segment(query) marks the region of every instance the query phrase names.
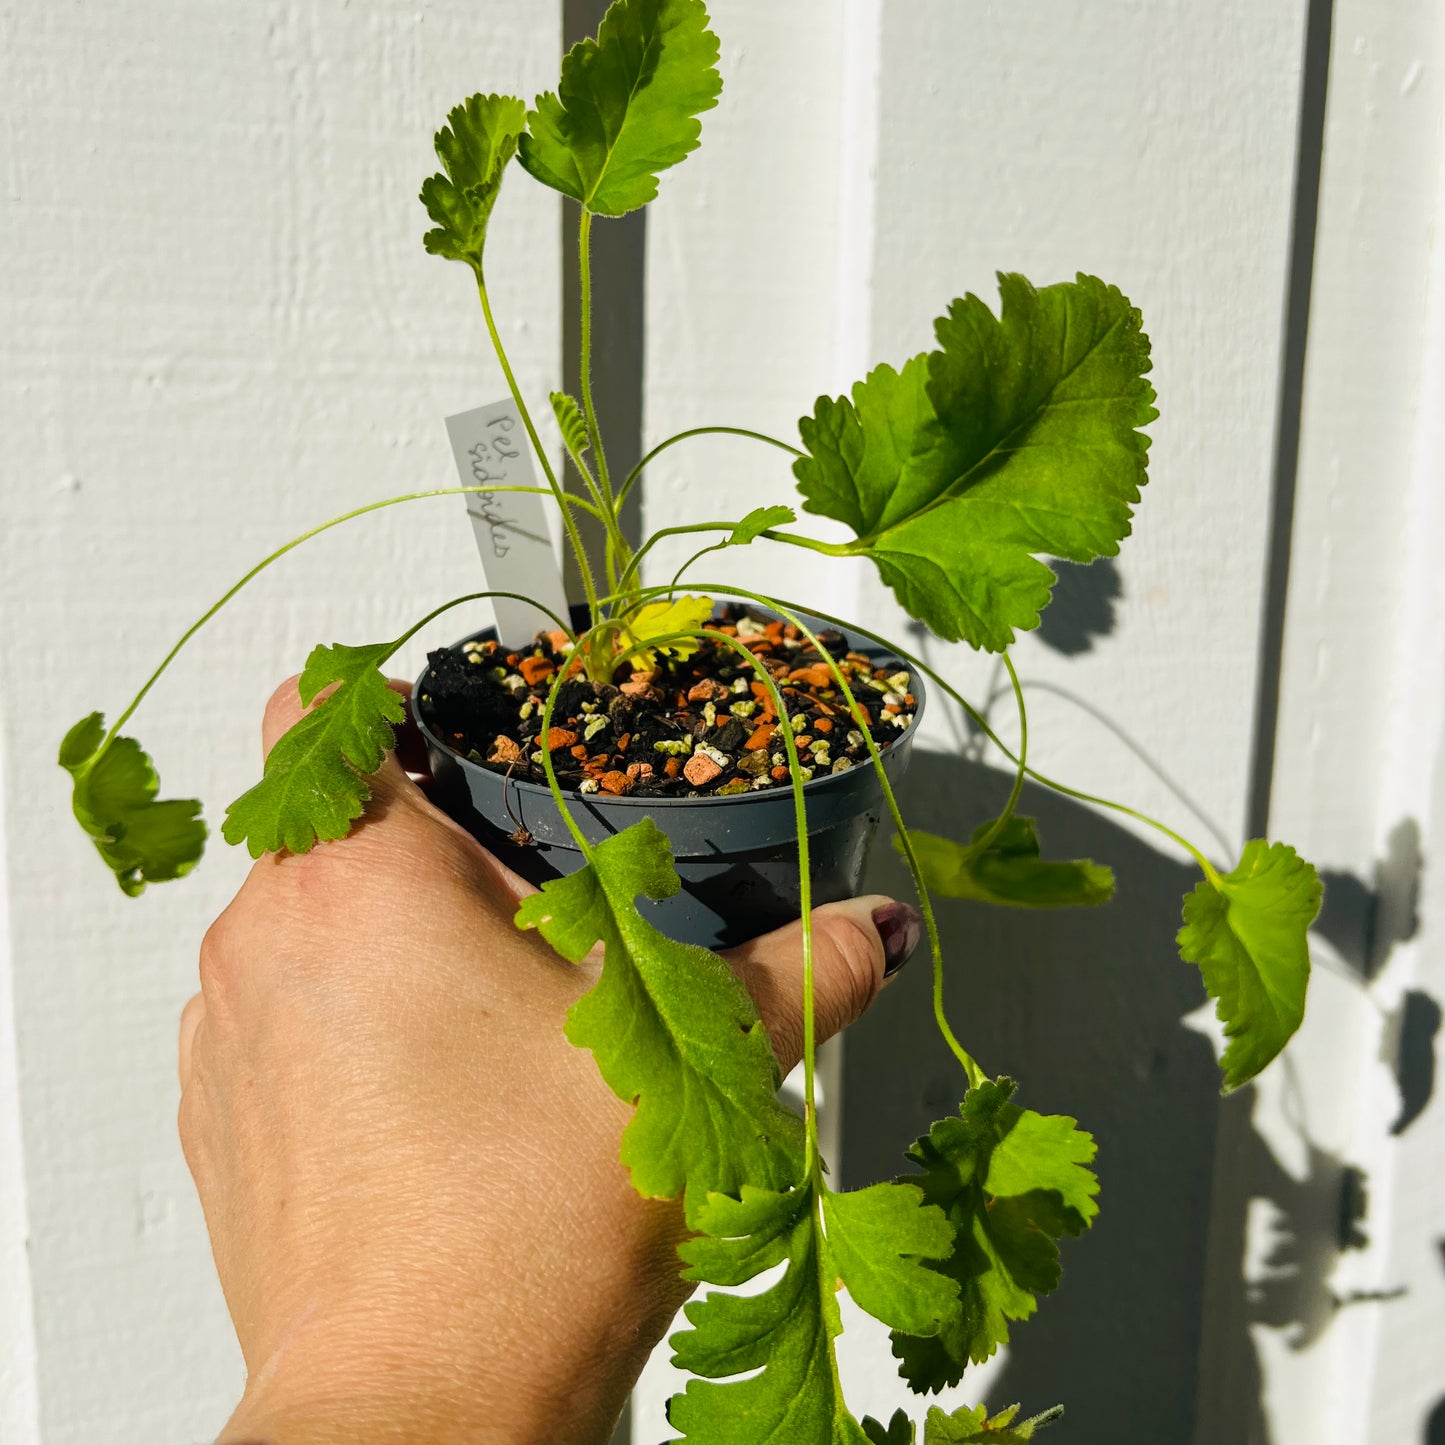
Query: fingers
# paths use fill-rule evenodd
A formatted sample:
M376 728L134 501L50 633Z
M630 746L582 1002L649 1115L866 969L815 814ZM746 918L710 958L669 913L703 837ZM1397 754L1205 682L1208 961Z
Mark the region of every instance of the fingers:
M188 1000L181 1013L178 1049L178 1070L180 1086L183 1093L189 1084L192 1068L192 1052L197 1029L205 1015L205 1004L201 994L197 993Z
M875 895L828 905L813 913L814 1015L819 1043L861 1017L885 984L915 950L923 933L922 918L912 906ZM785 1074L802 1057L803 1025L802 924L798 921L724 953L754 998Z

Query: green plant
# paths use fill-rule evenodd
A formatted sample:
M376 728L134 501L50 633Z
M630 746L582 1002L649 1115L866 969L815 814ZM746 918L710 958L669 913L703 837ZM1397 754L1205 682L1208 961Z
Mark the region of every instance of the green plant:
M636 906L679 887L666 839L648 819L594 846L563 811L586 865L525 900L516 918L574 961L603 944L604 972L568 1018L568 1038L591 1051L611 1088L637 1105L622 1151L640 1193L682 1199L695 1236L680 1250L689 1279L736 1286L779 1264L783 1275L761 1296L708 1295L687 1307L691 1327L672 1339L678 1363L697 1377L672 1403L672 1424L698 1444L760 1438L843 1443L911 1441L914 1427L901 1413L886 1427L848 1414L834 1361L838 1284L891 1329L903 1376L919 1392L958 1382L968 1363L986 1360L1059 1280L1058 1239L1087 1229L1097 1213L1093 1139L1069 1117L1040 1115L1014 1103L1014 1081L990 1077L955 1035L944 1012L945 963L930 892L1018 907L1098 906L1113 894L1111 871L1087 860L1045 860L1033 822L1015 813L1025 779L1146 822L1190 852L1204 876L1185 902L1179 952L1200 970L1230 1039L1222 1062L1226 1090L1248 1081L1276 1055L1302 1020L1309 963L1306 936L1322 895L1315 870L1284 844L1252 840L1228 873L1160 822L1040 776L1029 764L1025 700L1007 651L1017 631L1035 627L1054 579L1041 554L1082 562L1117 552L1146 478L1146 426L1156 415L1140 314L1117 289L1089 276L1041 288L1003 274L998 316L973 294L953 302L936 324L936 347L895 368L880 364L845 397L820 399L800 424L801 447L737 427L703 427L667 439L615 486L594 409L590 377L590 233L595 217L620 216L655 199L659 174L698 146L701 114L719 97L718 46L700 0L616 0L597 35L566 55L559 86L529 109L516 98L476 95L454 109L435 142L445 172L425 181L426 249L472 269L487 330L547 483L541 491L557 503L586 593L589 625L575 634L557 617L583 673L605 681L629 663L685 654L707 636L736 651L787 716L776 682L739 641L709 628L713 593L753 599L797 622L797 604L726 585L694 583L708 596L676 596L679 580L702 555L759 539L872 561L906 610L940 638L1000 654L1012 684L1023 739L1015 755L955 688L899 645L885 644L949 696L1014 765L1014 785L1004 809L962 841L908 831L870 735L866 740L928 928L936 1023L964 1074L962 1105L908 1151L919 1172L852 1193L827 1186L815 1110L806 774L790 729L781 728L796 815L804 913L805 1115L801 1122L777 1101L778 1066L748 995L711 953L664 937ZM222 834L257 855L343 837L359 817L403 706L381 671L398 646L445 611L481 594L446 602L392 642L315 648L300 680L303 703L333 688L273 749L260 781L229 807ZM554 392L550 402L586 495L565 493L517 386L489 300L483 257L491 212L512 161L580 207L581 399ZM381 501L325 523L264 559L189 629L110 729L95 712L66 734L59 761L72 774L74 812L126 893L187 873L200 858L206 832L197 801L161 801L150 758L120 730L183 644L258 572L316 533L384 506L481 488L445 488ZM803 510L848 524L855 540L830 544L791 529L797 514L781 503L739 518L664 529L633 550L619 525L621 503L658 453L704 431L739 433L792 453ZM930 1411L926 1441L1026 1440L1050 1418ZM642 585L640 563L660 538L708 533L710 542L667 585ZM575 527L579 510L604 528L601 586ZM542 726L550 728L563 673L552 681ZM834 685L854 708L849 679L830 661ZM549 751L543 765L559 808L563 798Z

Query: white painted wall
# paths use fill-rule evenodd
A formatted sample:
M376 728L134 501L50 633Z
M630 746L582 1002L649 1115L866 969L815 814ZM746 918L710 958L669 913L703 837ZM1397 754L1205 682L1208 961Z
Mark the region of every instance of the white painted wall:
M441 417L504 393L465 270L423 254L419 183L435 167L429 139L450 106L478 88L515 88L528 97L554 80L561 36L558 9L520 1L240 5L201 0L86 6L0 2L0 164L6 215L0 246L0 428L4 435L1 594L7 687L0 711L9 918L0 976L0 1430L5 1445L182 1445L214 1435L238 1392L239 1364L175 1133L174 1037L180 1005L194 989L198 939L240 880L246 861L217 841L194 879L130 903L119 894L68 817L68 788L53 759L62 730L94 706L116 712L189 620L274 544L350 506L419 487L455 484ZM211 819L259 770L257 727L264 698L318 640L362 641L395 632L431 604L475 587L475 550L458 501L448 499L370 518L287 559L188 653L134 720L171 793L205 797ZM492 248L497 313L528 391L556 384L560 317L558 208L539 186L517 185L498 205ZM15 1165L17 1102L25 1169ZM37 1370L26 1365L32 1319Z

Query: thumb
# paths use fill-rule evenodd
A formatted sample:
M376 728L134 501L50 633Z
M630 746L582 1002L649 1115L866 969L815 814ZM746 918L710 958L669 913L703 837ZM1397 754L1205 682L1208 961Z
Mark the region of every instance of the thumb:
M912 905L873 895L827 905L813 911L814 1007L817 1039L820 1043L858 1019L873 1002L884 985L913 953L923 934L923 918ZM723 953L752 996L770 1036L784 1075L803 1057L803 932L800 920Z

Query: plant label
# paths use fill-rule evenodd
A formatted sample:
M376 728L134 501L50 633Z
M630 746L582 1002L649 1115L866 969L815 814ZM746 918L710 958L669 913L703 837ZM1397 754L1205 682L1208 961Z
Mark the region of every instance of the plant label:
M567 599L548 527L543 497L537 494L485 490L466 494L465 501L477 542L488 589L523 594L552 609L564 620L568 615ZM537 486L526 432L513 400L509 398L445 418L462 486ZM529 640L539 629L552 630L557 622L529 602L500 597L492 599L500 640L514 647Z

